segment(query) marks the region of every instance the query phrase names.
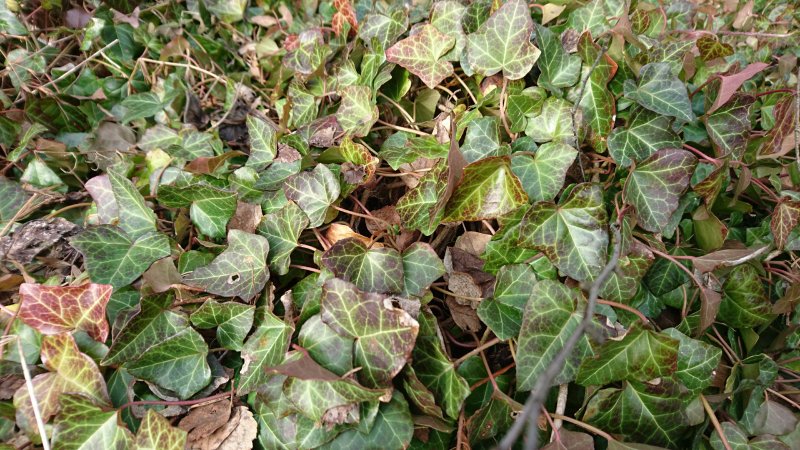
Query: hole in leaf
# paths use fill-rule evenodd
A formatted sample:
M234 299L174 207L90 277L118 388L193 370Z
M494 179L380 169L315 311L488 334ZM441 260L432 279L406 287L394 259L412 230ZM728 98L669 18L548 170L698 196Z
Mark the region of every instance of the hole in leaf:
M238 274L234 274L230 275L227 282L230 284L236 283L240 279L240 275Z

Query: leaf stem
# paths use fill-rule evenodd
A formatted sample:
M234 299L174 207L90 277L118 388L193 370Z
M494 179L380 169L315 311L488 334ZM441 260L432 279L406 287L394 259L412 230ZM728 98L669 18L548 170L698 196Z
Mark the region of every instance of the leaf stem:
M117 409L122 410L131 406L152 405L177 406L189 406L229 397L233 395L235 391L231 390L232 391L225 392L202 398L197 399L172 401L160 400L145 400L128 402L122 405Z
M561 420L571 423L598 435L599 436L609 441L617 441L612 436L605 432L593 426L581 421L568 416L556 413L551 413L552 417Z
M718 434L723 445L726 450L732 450L730 445L714 412L709 403L702 393L699 395L704 408L710 419L714 427Z
M468 359L473 356L481 353L485 350L503 341L496 337L475 348L461 357L453 363L456 367L458 366ZM489 370L487 366L487 371Z
M616 302L602 299L598 299L597 303L625 310L634 314L645 324L650 323L646 316L637 309L632 307L631 306Z

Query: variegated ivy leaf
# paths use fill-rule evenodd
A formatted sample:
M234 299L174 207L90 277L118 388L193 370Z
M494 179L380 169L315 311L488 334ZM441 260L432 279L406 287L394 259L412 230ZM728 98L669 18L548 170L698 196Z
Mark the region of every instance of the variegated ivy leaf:
M658 62L645 65L640 71L638 85L631 80L626 80L624 87L624 95L647 109L660 114L680 119L681 121L692 122L695 118L688 95L686 85L673 75L669 64Z
M136 435L134 448L137 450L181 450L185 448L187 438L187 434L184 430L172 426L166 418L152 409L148 409Z
M520 132L526 129L528 121L528 117L538 114L541 110L544 101L547 95L544 89L537 86L533 86L524 89L517 93L509 93L507 98L506 115L507 115L511 132Z
M32 283L24 283L19 287L20 301L18 317L29 326L43 334L50 335L77 330L84 330L96 341L103 343L108 336L109 328L106 319L106 306L110 298L113 287L109 285L89 283L81 286L50 286Z
M117 227L106 225L88 228L70 240L71 245L83 254L86 268L92 281L98 283L109 284L118 289L131 283L141 276L153 262L170 255L169 241L166 235L156 232L151 232L143 235L137 239L132 239L123 231Z
M525 391L532 389L536 382L562 348L582 320L585 300L578 290L569 288L555 280L541 280L529 292L530 300L524 308L518 341L517 360L518 367L517 376L518 389ZM587 336L582 336L572 354L565 362L563 369L552 384L558 384L572 381L577 373L577 369L583 359L593 354Z
M602 187L598 184L584 183L576 186L564 197L558 205L550 202L540 202L533 205L526 213L520 225L520 245L542 251L555 266L564 274L579 281L590 280L597 276L605 265L608 245L607 214L603 201Z
M369 181L373 176L380 163L379 159L371 154L369 150L364 146L354 142L349 136L344 138L338 147L332 147L321 153L317 159L318 163L337 163L342 164L340 171L343 181L349 185L358 186Z
M201 233L214 238L221 238L225 236L227 223L236 211L237 202L235 193L212 186L204 182L193 182L179 186L168 185L159 187L158 199L160 204L169 208L190 207L190 217L197 228Z
M562 45L560 37L548 28L536 23L536 40L541 50L541 55L537 61L537 64L541 72L537 84L542 86L553 92L560 93L560 88L565 88L573 85L577 82L581 66L581 59L576 55L566 53Z
M449 143L441 144L432 136L422 137L413 135L402 131L394 134L387 138L381 146L379 154L381 159L385 161L392 169L397 170L404 164L412 163L420 158L437 159L446 157L449 149Z
M573 11L569 16L567 22L567 27L581 33L588 31L593 35L597 36L610 29L611 25L607 17L617 16L624 11L612 12L608 11L609 2L602 0L593 0ZM616 3L622 4L620 1Z
M583 361L578 371L576 381L583 386L602 385L621 380L636 381L647 381L662 377L669 377L677 370L678 352L679 341L653 331L640 328L633 328L620 340L608 340L597 348L594 357Z
M447 189L447 176L448 167L445 159L438 162L419 180L419 184L398 200L396 208L405 228L413 230L419 230L426 236L430 235L437 229L445 210L437 208L439 201L444 195Z
M677 149L664 149L658 151L642 162L631 172L625 185L624 193L626 202L635 208L639 226L646 230L653 232L661 232L672 214L677 209L681 195L686 190L697 163L697 158L688 151Z
M438 256L430 245L422 242L416 242L404 250L402 254L403 268L403 279L404 283L403 296L421 296L430 286L435 281L445 274L445 268L442 261Z
M497 218L510 212L529 201L527 196L519 181L512 171L510 158L506 157L492 157L482 159L465 167L462 179L456 188L447 204L442 222L474 221Z
M116 203L118 205L119 219L119 227L126 232L129 237L136 239L150 232L156 232L156 216L152 209L146 205L143 197L129 179L123 175L112 170L108 172L108 176Z
M281 364L288 349L294 327L286 323L265 308L260 308L257 312L256 322L258 326L245 343L241 351L243 362L239 375L237 390L241 395L254 391L266 381L268 377L266 370L271 367Z
M475 162L486 157L493 156L499 156L500 145L499 136L499 120L495 117L480 117L469 122L463 144L460 148L465 160L469 163ZM506 154L508 151L508 147L506 147Z
M344 87L340 93L342 100L336 115L338 121L344 131L353 136L360 137L366 136L369 132L372 126L378 119L378 109L372 97L373 95L372 90L367 86L352 85Z
M330 52L330 48L325 43L321 32L317 29L309 29L298 34L295 43L295 47L284 56L283 63L286 67L301 75L307 76L313 74L322 64Z
M722 157L730 155L737 159L741 159L746 149L752 127L750 119L750 110L755 101L755 96L737 93L725 104L711 114L704 117L706 129L718 156Z
M434 3L431 11L430 24L437 28L440 32L452 37L455 39L455 45L443 58L452 61L459 61L461 57L466 44L466 36L462 28L462 21L467 9L459 1L453 0L445 0Z
M611 275L601 287L600 294L603 299L625 303L629 303L636 295L643 277L654 262L654 256L647 246L635 239L631 241L627 254L621 256L614 270Z
M406 365L403 371L403 389L410 402L419 409L419 411L425 415L444 420L444 415L440 407L436 404L436 400L432 392L420 381L411 365Z
M312 171L302 172L286 180L285 189L286 198L293 201L301 208L308 218L310 228L318 227L324 223L328 208L339 198L340 192L339 182L334 174L324 164L318 164Z
M499 338L505 340L516 337L520 330L524 308L532 294L537 281L537 277L531 266L527 264L518 264L502 266L497 274L493 297L482 301L479 305L477 311L478 316L494 333Z
M246 123L250 144L250 154L245 165L252 168L257 171L261 171L269 165L277 155L277 131L274 125L263 119L249 114L246 119Z
M732 269L722 286L723 298L719 308L718 318L729 326L736 328L753 328L768 323L772 320L772 305L769 300L758 271L753 265L743 264Z
M331 271L336 276L353 283L361 290L379 293L399 293L403 291L403 259L398 251L390 247L370 248L361 240L354 238L346 238L338 241L322 255L322 265Z
M457 371L444 349L442 338L436 319L430 311L423 309L418 316L419 324L419 334L416 344L413 348L413 367L418 379L431 390L445 414L453 419L457 419L465 400L471 394L469 384Z
M579 103L583 115L581 120L589 129L589 137L592 144L597 151L601 151L605 149L607 139L613 128L616 111L616 99L607 86L616 73L618 67L616 62L609 55L603 55L595 67L594 65L600 51L600 46L594 43L589 33L583 33L578 42L578 54L583 62L581 83L585 83L584 94Z
M381 295L360 291L355 285L343 280L334 278L324 282L321 308L322 320L340 335L355 339L354 350L354 364L363 368L358 373L359 379L368 386L379 387L387 386L407 362L414 347L419 325L407 312L392 305L391 301Z
M358 30L358 34L368 48L372 50L378 50L374 47L373 40L380 46L380 49L385 49L389 47L405 32L408 27L408 18L405 11L400 8L396 8L386 14L376 13L365 16Z
M553 97L549 97L544 102L540 112L536 115L528 118L525 134L533 139L537 142L547 142L552 141L559 142L563 142L569 145L574 145L575 141L573 127L572 106L568 101Z
M99 405L110 405L105 382L97 365L92 358L80 352L71 334L64 333L58 335L42 337L41 359L48 372L37 375L32 379L32 391L37 401L42 419L46 422L60 410L59 397L65 393L79 394ZM13 401L16 412L16 422L19 427L30 435L38 435L34 413L27 386L22 386L15 392Z
M110 224L119 217L119 209L113 191L109 176L104 174L92 178L87 181L84 186L91 196L97 208L97 218L100 224Z
M69 449L85 449L96 448L122 450L130 448L133 438L132 433L120 423L117 410L106 410L94 404L87 398L80 395L66 394L60 397L61 408L54 424L52 443L54 448Z
M701 391L710 385L713 380L713 374L721 358L722 352L720 348L689 337L674 328L669 328L661 333L679 341L678 354L678 369L675 376L685 387L694 392Z
M207 385L210 380L211 372L206 359L208 347L201 335L190 326L188 318L183 314L169 310L173 297L163 296L142 299L141 305L135 315L129 318L115 337L109 350L102 362L103 365L123 365L131 375L153 382L162 387L175 392L180 398L188 398Z
M346 430L340 434L332 441L321 447L325 450L339 450L377 448L395 448L400 449L409 448L415 429L415 424L407 402L399 391L395 390L391 396L391 400L387 403L381 403L371 428L367 430L363 427Z
M618 127L611 131L608 140L609 153L617 163L623 166L628 166L633 162L643 160L659 150L666 148L679 148L682 143L679 136L672 130L671 125L672 119L666 116L658 114L643 108L639 107L632 110L628 118L627 128Z
M273 213L263 216L258 226L257 232L268 239L270 250L268 256L269 269L280 275L285 275L289 269L291 254L298 245L298 240L301 233L309 224L309 219L296 203L289 201L284 207Z
M213 300L208 300L199 308L191 314L190 319L193 325L199 329L216 329L217 342L224 348L231 350L238 351L242 349L244 340L247 336L253 324L255 310L255 306L232 302L219 303Z
M322 321L321 315L317 314L305 321L298 335L298 344L305 349L316 362L326 369L340 376L351 371L353 367L354 338L340 335Z
M796 201L788 200L783 199L776 205L771 217L770 228L777 248L782 250L786 245L792 232L800 222L800 202Z
M467 56L469 64L473 70L485 76L490 76L502 71L505 78L515 80L524 77L531 69L539 56L540 52L530 41L533 30L533 23L527 3L522 0L510 0L502 5L476 32L467 36Z
M513 154L511 158L511 167L513 172L519 179L523 188L527 194L530 201L551 201L562 188L568 170L574 161L578 153L573 147L563 143L550 142L539 147L533 155L520 153Z
M266 260L269 249L269 242L265 237L233 229L228 232L228 248L213 260L209 265L198 268L182 276L185 284L201 288L209 293L226 297L240 297L245 300L249 300L260 294L269 278Z
M434 26L429 24L423 26L414 34L405 39L400 41L386 50L386 59L403 67L419 77L429 88L433 89L448 76L453 73L453 65L443 57L455 44L455 39L440 31Z
M681 395L677 385L664 379L659 385L635 382L624 382L622 388L612 388L600 390L589 401L585 408L583 420L606 431L620 435L630 442L641 442L652 445L673 448L688 448L684 440L687 423L685 408L685 396Z

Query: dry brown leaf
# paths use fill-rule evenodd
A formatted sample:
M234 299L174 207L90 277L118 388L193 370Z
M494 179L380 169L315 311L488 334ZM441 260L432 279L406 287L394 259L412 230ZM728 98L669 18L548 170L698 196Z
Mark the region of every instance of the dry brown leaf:
M260 204L254 204L238 201L237 204L237 208L233 216L228 223L228 230L238 229L252 234L256 232L255 231L263 216L262 210Z

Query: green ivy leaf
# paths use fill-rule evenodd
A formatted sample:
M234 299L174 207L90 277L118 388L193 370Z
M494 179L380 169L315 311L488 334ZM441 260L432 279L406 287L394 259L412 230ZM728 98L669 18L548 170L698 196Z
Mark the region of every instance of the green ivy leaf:
M235 193L212 186L203 182L195 182L182 186L174 186L168 185L160 187L158 197L160 204L172 208L189 206L191 219L201 233L214 238L225 238L227 223L236 211L237 202Z
M386 50L386 57L387 61L395 63L408 70L419 77L430 89L434 89L440 82L453 73L453 65L443 57L455 45L456 39L443 33L433 25L428 24L423 26L414 34L405 39L400 41Z
M519 179L530 201L551 201L558 193L564 184L567 172L578 154L577 150L567 144L550 142L539 147L533 155L514 153L511 158L511 167L513 172Z
M537 83L542 86L555 93L560 93L560 88L565 88L575 85L577 81L581 66L581 60L577 55L567 54L564 50L559 36L549 29L542 25L536 24L536 40L541 50L541 57L536 61L541 73Z
M647 381L662 377L670 377L677 369L677 363L679 342L667 336L645 329L638 328L630 330L621 340L610 340L596 349L594 357L583 361L578 371L576 381L583 386L597 385L604 385L616 381L624 380Z
M519 410L521 406L508 396L501 392L493 392L491 397L488 403L477 411L468 421L466 425L469 435L470 442L475 443L495 437L509 429L514 422L515 412ZM563 431L560 432L563 440Z
M517 380L518 389L525 391L531 390L539 377L559 352L582 320L585 300L577 290L571 289L559 282L551 280L542 280L534 286L530 293L530 300L524 308L518 342L517 365L518 363ZM587 336L582 336L572 354L565 362L563 369L554 381L554 385L574 380L580 362L593 354Z
M378 118L378 109L372 97L373 95L372 90L367 86L358 86L354 85L343 87L340 93L342 99L336 117L343 130L352 136L361 137L367 135Z
M408 313L387 303L382 295L361 291L352 284L335 278L324 282L321 308L323 321L340 335L355 339L354 350L355 365L363 368L358 374L360 380L370 386L379 387L388 385L406 363L414 347L419 325Z
M403 251L402 255L403 273L403 281L404 285L402 294L405 296L422 296L432 283L444 275L445 271L444 264L430 245L422 242L415 242Z
M603 203L601 186L597 184L583 183L573 188L558 205L550 202L540 202L533 205L526 213L520 225L520 245L542 251L559 270L568 276L579 281L583 281L595 278L606 264L608 238L607 225L607 214Z
M294 328L285 323L271 312L262 308L257 311L256 323L258 324L255 330L246 341L241 351L241 356L244 362L239 374L239 379L235 389L242 395L254 391L266 381L268 377L266 369L281 364L288 349Z
M633 239L629 246L628 253L619 258L617 265L611 275L601 287L600 296L607 300L625 303L629 303L635 297L643 278L654 261L654 256L647 246L637 240Z
M497 117L480 117L469 122L463 144L460 148L465 160L469 163L475 162L484 158L491 156L499 156L500 145L499 138L499 125Z
M710 385L713 379L713 375L721 358L722 352L720 348L689 337L674 328L669 328L661 333L679 341L678 354L678 369L674 376L687 388L695 393L701 391Z
M157 231L155 213L145 203L144 199L132 182L123 175L113 171L109 171L108 176L115 201L118 208L119 218L119 227L127 233L134 240L148 233Z
M298 245L299 236L309 223L308 217L303 212L295 203L290 201L282 208L276 212L263 216L257 230L259 234L267 238L269 245L268 261L270 269L279 275L285 275L289 269L291 254Z
M626 202L635 208L639 226L648 231L655 232L662 232L673 212L678 208L680 197L687 188L692 175L697 164L697 158L688 151L676 149L664 149L658 151L642 162L631 172L625 186L624 192Z
M466 44L466 36L462 27L462 21L467 11L466 7L456 0L443 0L433 4L430 17L430 24L437 28L440 32L445 34L454 38L455 44L451 50L443 58L452 61L459 61L464 51Z
M397 250L388 247L378 248L368 248L366 244L357 238L346 238L338 241L322 255L322 264L336 276L352 283L361 290L379 293L399 293L403 291L404 262L400 254Z
M123 450L129 448L133 440L133 436L128 429L120 425L117 410L107 411L95 405L87 398L79 395L65 394L60 397L61 409L55 421L52 439L53 448L78 450L88 448L118 449Z
M600 51L600 46L593 42L589 33L583 33L578 42L578 54L583 62L581 85L585 83L584 94L578 103L583 113L583 122L588 124L590 140L597 151L602 151L613 128L616 112L616 99L607 86L616 73L618 68L617 63L607 55L603 55L595 67L594 65Z
M396 208L405 228L419 230L427 236L432 234L438 226L444 214L444 209L437 209L440 200L444 195L447 189L447 167L446 160L441 160L435 165L421 178L418 185L398 200Z
M567 23L568 28L581 33L588 31L594 36L598 36L611 28L607 17L617 15L614 13L609 14L607 7L607 2L603 0L593 0L572 12L569 16Z
M277 154L277 132L274 125L262 119L249 114L246 119L246 123L250 144L250 154L245 165L259 171L265 169L275 158Z
M737 159L741 159L746 149L752 127L750 119L750 112L756 98L751 95L737 93L725 104L711 114L704 117L706 129L716 151L719 156L731 155Z
M718 319L730 326L736 328L751 328L768 323L773 319L772 306L767 297L766 292L757 270L751 265L745 264L734 267L723 284L722 288L723 298L719 308Z
M672 74L669 63L656 62L645 65L640 71L638 85L631 80L626 80L624 87L624 96L636 102L645 108L662 115L674 117L689 123L695 119L685 84Z
M137 239L132 239L123 231L117 227L105 225L89 228L69 240L71 245L83 254L84 262L90 277L93 282L112 285L116 289L130 284L142 275L153 262L170 255L169 240L165 235L155 232L150 232L141 236Z
M133 120L151 117L163 110L164 105L158 95L152 92L146 92L128 96L124 98L120 104L124 108L124 112L121 123L125 124Z
M471 68L485 76L490 76L502 71L505 78L515 80L523 77L530 71L541 52L529 41L533 30L533 24L527 4L522 0L510 0L502 5L476 32L467 36L467 57Z
M391 449L398 449L407 448L412 438L414 431L414 423L406 401L399 392L395 390L390 402L381 404L375 421L368 433L363 433L357 430L349 430L342 433L329 443L322 446L321 450L341 450L374 448Z
M325 43L321 31L317 29L311 29L300 32L297 36L297 47L285 55L283 59L283 64L291 70L301 75L309 76L316 72L324 62L330 52L330 48Z
M397 170L404 164L408 164L412 163L420 158L437 159L446 157L449 149L449 143L441 144L432 136L428 137L413 136L405 132L397 132L385 140L381 147L379 154L380 158L386 162L393 170Z
M326 369L340 376L344 375L353 369L353 360L354 338L340 335L322 321L321 314L316 314L303 323L298 336L298 344L305 349L316 362Z
M609 153L617 163L623 166L630 166L632 162L644 160L659 150L667 148L680 148L682 143L679 137L671 128L672 119L666 116L657 114L640 107L633 109L628 119L627 127L623 128L619 127L612 130L609 135L608 142Z
M506 214L527 202L527 196L519 181L511 169L511 160L507 157L492 157L482 159L465 167L463 176L446 206L442 221L446 222L469 221L474 221L497 218Z
M439 419L444 420L444 414L441 409L436 403L435 397L431 391L418 378L412 366L406 365L403 371L404 378L403 381L403 389L410 402L425 415Z
M208 300L199 308L191 314L190 319L193 325L199 329L211 329L216 328L216 334L217 340L221 346L229 350L240 351L243 346L243 342L253 325L255 306L232 302L220 303L213 300Z
M240 297L245 300L250 300L259 294L264 288L269 277L266 260L269 248L269 243L265 237L233 229L228 232L228 248L206 266L198 268L184 275L183 279L186 284L198 287L212 294L227 297Z
M482 301L478 306L477 313L482 322L486 324L498 338L505 340L515 337L519 334L524 309L533 292L534 287L537 283L537 277L531 266L526 264L506 265L499 269L495 282L494 295L490 298Z
M408 19L405 12L401 8L397 8L385 14L378 13L366 15L359 25L358 35L369 49L375 50L373 40L379 45L380 49L384 49L388 48L405 32L408 27Z
M335 175L324 164L318 164L311 172L302 172L293 176L286 181L285 188L286 198L295 202L308 217L310 227L314 228L323 224L329 206L337 200L340 194L340 185Z
M144 419L141 424L137 433L134 446L135 450L181 450L185 448L187 437L187 433L179 428L173 427L166 418L152 409L148 409Z
M540 113L529 118L525 130L525 134L540 143L552 141L565 143L572 146L575 142L575 138L573 130L572 105L568 101L553 97L548 97L543 104Z

